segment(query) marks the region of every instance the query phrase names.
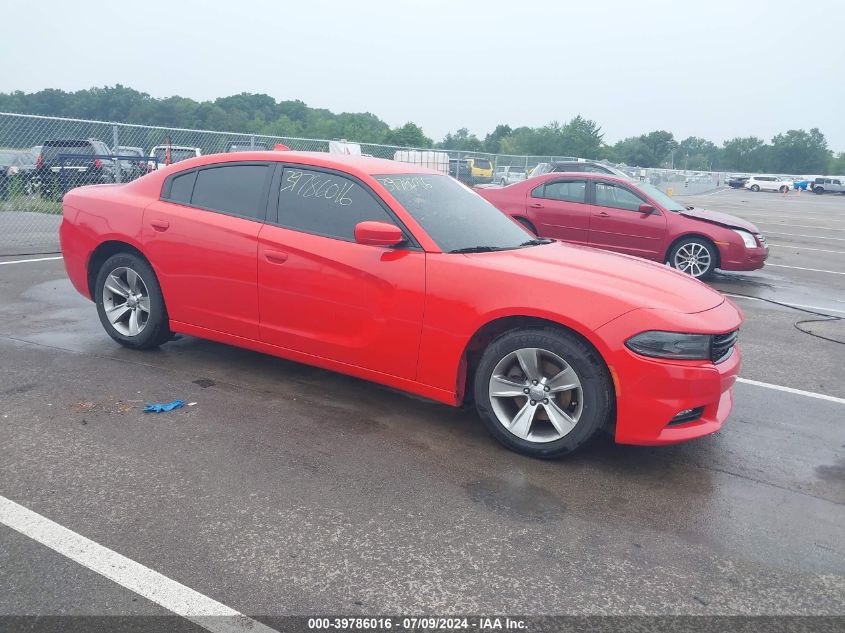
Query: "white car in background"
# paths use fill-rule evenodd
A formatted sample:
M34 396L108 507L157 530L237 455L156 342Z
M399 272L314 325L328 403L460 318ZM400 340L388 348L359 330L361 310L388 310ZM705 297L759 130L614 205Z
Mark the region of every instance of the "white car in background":
M745 188L755 192L762 191L768 191L782 192L794 189L793 182L783 177L774 175L756 175L750 177L745 184Z
M149 161L147 170L151 171L162 168L169 164L173 164L187 159L200 156L201 152L200 148L174 145L160 145L152 148L149 157L157 159Z
M524 166L499 166L494 170L493 182L502 185L502 186L519 182L526 179L526 170Z

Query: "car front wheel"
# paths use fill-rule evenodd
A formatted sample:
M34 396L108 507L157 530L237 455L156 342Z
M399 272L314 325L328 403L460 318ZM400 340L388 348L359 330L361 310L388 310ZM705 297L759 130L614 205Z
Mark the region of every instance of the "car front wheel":
M532 457L557 458L577 449L610 423L614 404L613 385L607 369L595 349L576 336L554 328L512 330L493 340L482 354L474 379L474 394L477 411L490 434L509 449Z
M758 192L760 191L760 187L759 186L755 184L750 187L750 190L753 192Z
M713 244L703 238L691 237L682 240L675 245L670 252L668 260L671 266L700 280L704 280L710 277L716 269L718 261L718 254Z
M108 334L121 345L134 349L148 349L157 347L170 338L169 321L160 287L153 270L145 260L133 253L119 253L109 258L100 269L95 284L95 300L100 321Z

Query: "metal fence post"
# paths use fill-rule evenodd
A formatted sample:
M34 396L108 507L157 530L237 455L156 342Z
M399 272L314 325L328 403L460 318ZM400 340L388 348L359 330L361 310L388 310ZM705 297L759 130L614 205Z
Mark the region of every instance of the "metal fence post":
M113 151L112 149L114 155L120 155L119 148L119 141L118 126L113 124ZM122 181L121 174L121 168L120 161L116 158L113 160L115 168L115 178L117 183L120 183Z
M251 150L255 150L255 136L254 134L250 136L250 148Z

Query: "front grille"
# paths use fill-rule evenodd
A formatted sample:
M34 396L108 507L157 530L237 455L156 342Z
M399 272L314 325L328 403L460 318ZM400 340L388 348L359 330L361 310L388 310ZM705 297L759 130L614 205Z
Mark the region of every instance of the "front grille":
M738 329L726 334L714 335L711 344L711 360L715 363L719 363L727 359L730 355L738 339Z
M767 242L765 237L762 234L759 233L755 234L755 235L757 239L761 246L765 247L767 246Z

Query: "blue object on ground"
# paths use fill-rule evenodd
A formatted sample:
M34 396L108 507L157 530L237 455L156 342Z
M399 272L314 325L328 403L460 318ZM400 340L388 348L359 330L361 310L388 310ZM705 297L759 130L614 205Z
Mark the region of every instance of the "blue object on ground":
M165 412L180 408L184 406L184 402L181 400L176 400L168 403L146 403L144 410L145 414L152 412L156 413Z

